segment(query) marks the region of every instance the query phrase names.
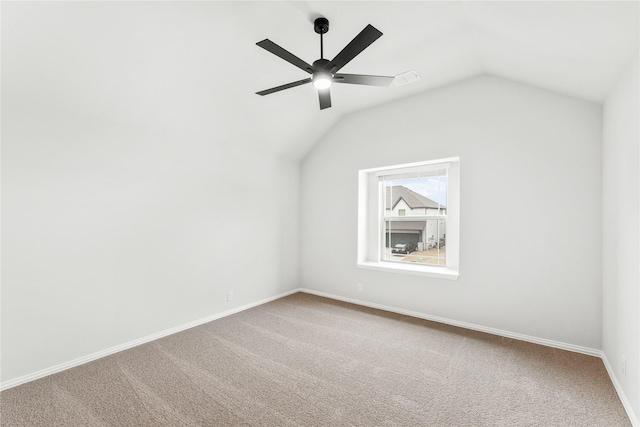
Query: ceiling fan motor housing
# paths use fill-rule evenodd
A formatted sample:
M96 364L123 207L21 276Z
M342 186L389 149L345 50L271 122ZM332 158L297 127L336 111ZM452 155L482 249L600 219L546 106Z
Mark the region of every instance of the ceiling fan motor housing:
M314 71L312 76L312 80L317 88L316 81L319 80L325 80L332 81L334 76L329 70L324 69L325 65L329 63L330 61L326 59L319 59L315 61L314 60L313 65Z
M323 69L330 61L326 59L319 59L315 61L312 63L314 69L318 70L319 69Z

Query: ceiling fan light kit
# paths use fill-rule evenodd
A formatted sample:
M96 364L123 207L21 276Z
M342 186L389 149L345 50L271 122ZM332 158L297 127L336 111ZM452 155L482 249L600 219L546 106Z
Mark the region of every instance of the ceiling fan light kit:
M312 78L314 87L317 89L325 89L330 87L332 83L333 76L327 72L319 71L315 72Z
M339 74L338 71L381 36L381 32L369 24L332 60L328 60L323 57L323 35L329 31L329 20L321 16L314 21L314 31L320 35L320 58L311 65L286 50L268 39L263 40L255 44L308 73L311 77L255 93L262 96L310 83L318 90L320 110L331 107L330 86L334 83L355 84L377 86L389 86L393 81L395 77L353 74Z

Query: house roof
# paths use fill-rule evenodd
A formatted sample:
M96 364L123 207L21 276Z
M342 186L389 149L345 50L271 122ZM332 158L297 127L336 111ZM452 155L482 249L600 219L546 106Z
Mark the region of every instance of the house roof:
M535 2L504 1L434 2L357 1L171 2L2 2L2 103L15 102L166 134L193 138L221 146L232 145L300 160L339 119L351 113L483 74L506 78L596 103L603 103L625 66L638 54L638 2L610 1L576 2L569 1ZM309 63L320 57L320 38L313 30L313 20L321 15L330 19L330 31L324 35L324 57L332 58L369 23L385 34L340 71L346 73L396 76L414 69L422 78L415 83L385 88L341 84L331 87L332 108L319 111L317 95L310 84L262 97L254 92L306 78L308 74L255 45L266 37Z
M403 186L391 186L386 188L386 206L391 206L391 209L395 208L398 203L402 200L412 209L421 208L432 208L430 209L447 208L426 197Z

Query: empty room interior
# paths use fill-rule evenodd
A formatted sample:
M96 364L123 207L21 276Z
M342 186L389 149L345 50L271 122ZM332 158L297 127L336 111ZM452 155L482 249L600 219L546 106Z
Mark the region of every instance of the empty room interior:
M0 424L6 426L640 426L640 136L639 5L636 1L443 2L321 1L1 2L1 365Z

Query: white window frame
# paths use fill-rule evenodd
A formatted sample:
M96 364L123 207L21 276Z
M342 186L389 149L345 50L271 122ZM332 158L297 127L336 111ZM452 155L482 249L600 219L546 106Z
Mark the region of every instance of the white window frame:
M358 239L357 262L358 268L397 273L427 276L455 280L459 277L459 239L460 161L458 157L368 169L359 171L358 208ZM382 259L384 231L381 225L384 219L384 202L385 192L380 189L379 176L399 174L447 168L447 187L446 228L447 237L446 246L446 266L386 261ZM399 218L410 220L411 216ZM438 217L430 216L427 219L435 219Z

